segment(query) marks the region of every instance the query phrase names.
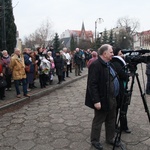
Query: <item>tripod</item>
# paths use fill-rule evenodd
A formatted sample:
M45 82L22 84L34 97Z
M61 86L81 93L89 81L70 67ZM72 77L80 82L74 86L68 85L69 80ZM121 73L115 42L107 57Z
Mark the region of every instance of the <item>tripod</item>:
M140 92L144 107L145 111L147 114L149 122L150 124L150 114L147 103L146 99L145 94L142 90L142 89L139 78L139 74L137 73L136 72L137 67L135 65L134 69L131 69L131 72L132 80L130 89L131 95L132 96L133 87L135 78L136 76L136 78Z
M131 73L130 74L131 78L132 77L131 85L129 89L129 90L126 91L126 93L124 93L123 99L120 109L119 117L118 117L119 119L117 121L117 125L119 125L119 123L120 123L120 128L118 132L117 133L113 147L113 150L115 150L116 144L116 142L119 142L117 141L122 142L121 141L122 125L122 123L121 125L120 120L124 118L126 115L127 111L125 109L124 111L124 106L126 106L130 104L131 100L132 93L133 89L134 81L135 83L135 78L136 78L140 92L144 107L145 111L147 114L149 121L150 123L150 115L146 100L145 93L143 93L139 78L139 74L137 73L136 72L137 68L137 64L133 64L129 67ZM120 146L121 149L124 150L125 150L125 148L123 144L121 143Z

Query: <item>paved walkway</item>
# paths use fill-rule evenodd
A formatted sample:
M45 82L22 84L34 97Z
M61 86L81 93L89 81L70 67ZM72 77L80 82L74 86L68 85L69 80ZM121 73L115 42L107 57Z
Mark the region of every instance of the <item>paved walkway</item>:
M91 124L93 116L93 110L89 108L84 105L85 94L87 78L86 79L87 70L85 70L81 77L72 77L73 80L69 79L61 85L53 85L56 87L60 87L62 88L51 90L47 88L42 92L46 96L38 97L41 95L36 96L36 92L32 94L31 98L36 99L35 100L25 105L20 109L7 113L0 117L0 150L95 150L90 144L90 138ZM126 150L150 150L150 128L148 118L145 112L139 90L135 81L134 88L131 103L129 107L128 117L129 126L133 133L129 134L122 133L122 140L125 144ZM102 130L101 141L104 147L104 150L111 150L112 146L105 144L105 131L103 126ZM147 96L147 103L150 109L150 96ZM44 92L45 90L49 90L45 93ZM71 82L75 80L77 82ZM65 84L65 86L62 85Z
M61 88L67 85L68 84L69 84L86 76L87 76L88 70L89 69L85 68L84 69L81 74L81 76L75 76L74 70L73 68L73 73L69 73L69 78L66 77L65 80L67 80L61 83L63 84L57 84L58 80L56 75L55 74L54 79L52 85L49 85L45 88L41 89L40 86L39 81L37 78L35 81L35 85L38 87L33 89L29 92L27 92L31 95L30 99L23 96L23 93L21 94L22 96L21 98L16 98L16 92L13 84L12 86L12 90L10 91L6 91L5 94L6 95L5 100L0 100L0 110L5 109L6 107L6 109L10 106L14 105L18 104L17 105L24 102L25 104L28 101L38 98L55 90L59 88ZM22 86L20 86L20 90L22 93Z

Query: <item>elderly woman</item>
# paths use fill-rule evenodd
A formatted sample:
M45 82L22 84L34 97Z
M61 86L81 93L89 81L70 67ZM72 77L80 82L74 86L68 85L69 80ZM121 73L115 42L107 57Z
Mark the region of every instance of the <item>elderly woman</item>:
M92 58L88 60L90 61L87 62L87 68L88 66L88 69L92 62L94 62L98 57L98 55L96 51L94 51L90 54L92 54Z
M7 91L11 91L11 83L12 73L9 66L10 64L10 60L11 58L8 54L7 50L3 50L2 53L2 62L4 73L5 78L7 83L6 90Z
M5 94L5 86L1 85L0 86L0 100L4 100ZM0 81L5 80L3 74L3 67L1 59L0 60Z
M26 90L30 91L33 87L34 81L34 77L35 65L33 61L32 60L31 53L32 51L28 48L24 48L23 54L24 58L25 66L30 69L26 70L27 82L28 89Z

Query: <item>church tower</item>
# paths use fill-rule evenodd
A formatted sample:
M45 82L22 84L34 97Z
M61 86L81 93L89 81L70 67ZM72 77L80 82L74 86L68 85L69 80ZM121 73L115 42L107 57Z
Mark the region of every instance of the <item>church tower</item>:
M86 34L85 29L84 22L82 22L81 35L80 34L81 39L86 39Z

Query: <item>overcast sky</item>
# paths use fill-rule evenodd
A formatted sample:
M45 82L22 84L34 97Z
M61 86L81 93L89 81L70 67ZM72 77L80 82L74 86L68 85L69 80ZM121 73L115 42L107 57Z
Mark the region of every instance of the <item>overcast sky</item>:
M150 20L149 16L150 12L150 0L12 0L14 9L13 12L14 12L15 22L17 26L17 29L21 38L24 38L24 36L28 36L29 34L34 32L38 28L39 28L42 22L46 22L47 18L52 24L52 30L60 35L63 32L68 29L75 30L81 30L82 21L84 22L86 30L90 30L95 31L95 22L98 18L102 18L104 21L103 23L97 24L97 31L103 32L104 28L109 29L116 27L116 23L119 18L124 17L134 18L138 20L140 24L139 32L140 31L150 30Z

